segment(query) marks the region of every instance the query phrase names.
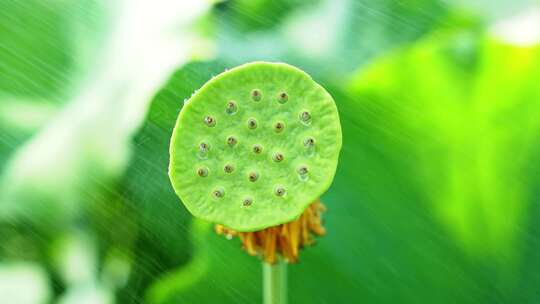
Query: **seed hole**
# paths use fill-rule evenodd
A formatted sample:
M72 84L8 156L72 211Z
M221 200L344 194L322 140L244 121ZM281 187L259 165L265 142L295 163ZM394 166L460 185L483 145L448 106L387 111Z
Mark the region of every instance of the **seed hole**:
M282 122L277 122L274 124L274 128L275 132L279 133L283 131L285 127L285 124Z
M248 128L253 129L257 128L257 121L253 118L249 118L247 122Z
M257 154L260 154L261 153L263 149L261 145L257 144L253 146L253 152Z
M310 148L314 146L315 144L315 139L313 137L309 137L304 140L304 145L306 148Z
M251 91L251 97L253 101L260 101L262 96L261 91L259 89L255 89Z
M275 195L279 197L283 197L286 193L286 189L285 188L281 186L277 186L274 191Z
M197 169L197 175L199 175L201 177L206 177L208 174L208 168L204 167Z
M285 92L283 92L279 94L278 101L282 104L286 103L288 100L288 94Z
M251 206L253 202L253 199L249 197L247 197L243 199L242 204L243 206L248 207L246 206Z
M233 136L229 136L227 139L227 143L230 147L234 147L237 143L237 139Z
M223 188L217 188L212 191L212 195L216 198L222 198L224 195L225 194Z
M206 116L204 119L204 123L208 126L210 127L214 127L216 123L216 122L214 118L210 116Z
M283 153L277 152L273 154L273 159L275 162L279 162L283 161L284 157Z
M226 164L224 167L224 172L227 173L232 173L234 170L234 166L230 164Z
M210 145L204 142L201 142L199 145L199 151L202 153L206 153L208 152L210 147L208 146Z
M297 171L299 175L304 175L308 174L308 167L304 165L303 165L299 167L298 167Z
M299 117L302 123L306 125L309 125L311 121L311 114L307 111L302 111L299 115Z
M249 181L254 182L258 179L259 176L257 172L253 171L249 173L248 176Z
M236 102L231 100L231 101L228 102L226 106L226 113L231 115L236 113L238 109L237 106Z

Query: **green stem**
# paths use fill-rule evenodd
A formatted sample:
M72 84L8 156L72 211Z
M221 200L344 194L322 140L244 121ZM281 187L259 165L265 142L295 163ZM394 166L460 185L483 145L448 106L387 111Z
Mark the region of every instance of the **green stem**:
M283 261L279 261L274 265L264 262L263 263L263 299L264 304L287 304L287 263Z

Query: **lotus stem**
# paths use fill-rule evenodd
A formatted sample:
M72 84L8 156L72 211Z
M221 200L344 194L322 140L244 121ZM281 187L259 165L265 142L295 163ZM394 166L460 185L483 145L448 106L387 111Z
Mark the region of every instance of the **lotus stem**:
M279 261L273 264L268 263L263 261L263 304L287 304L287 263L281 259Z

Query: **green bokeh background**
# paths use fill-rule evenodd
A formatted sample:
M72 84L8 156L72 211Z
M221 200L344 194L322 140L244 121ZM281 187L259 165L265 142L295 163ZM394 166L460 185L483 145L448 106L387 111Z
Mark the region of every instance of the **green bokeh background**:
M174 194L167 175L169 139L183 101L209 79L224 70L252 60L284 61L308 72L332 94L338 106L343 129L343 149L335 182L322 199L329 208L324 219L328 234L313 247L302 251L300 263L289 267L289 303L539 303L540 294L540 4L536 1L502 1L418 0L200 1L178 4L161 1L134 4L128 1L0 1L0 303L261 303L261 261L242 252L239 240L227 240L212 233L212 224L193 219Z

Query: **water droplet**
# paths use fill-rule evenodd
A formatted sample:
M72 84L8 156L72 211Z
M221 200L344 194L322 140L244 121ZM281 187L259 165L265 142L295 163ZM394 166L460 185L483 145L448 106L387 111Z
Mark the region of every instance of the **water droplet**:
M251 91L251 97L253 101L260 101L262 97L262 94L260 90L259 89L255 89Z
M257 128L257 121L253 118L249 118L247 122L248 128L253 129Z
M226 106L226 113L230 115L232 115L236 113L238 109L236 102L231 100L231 101L228 102Z
M204 167L197 169L197 174L201 177L206 177L208 174L208 168Z
M208 126L210 127L214 127L216 123L216 122L214 118L210 116L206 116L204 119L204 123Z

